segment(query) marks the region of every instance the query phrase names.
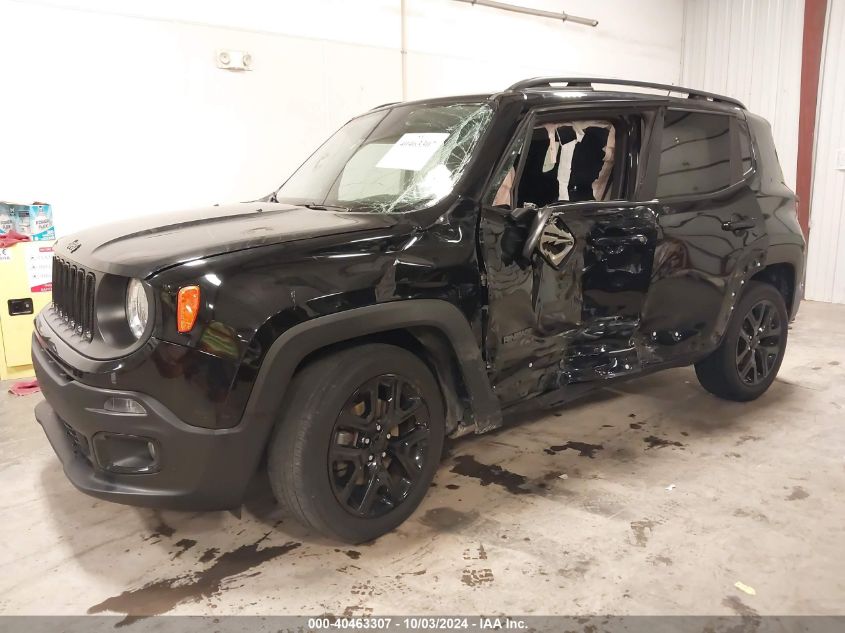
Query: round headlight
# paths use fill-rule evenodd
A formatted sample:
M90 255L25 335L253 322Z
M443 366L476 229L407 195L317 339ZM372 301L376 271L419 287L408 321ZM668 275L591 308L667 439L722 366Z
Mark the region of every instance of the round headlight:
M142 284L138 279L131 279L127 287L126 300L126 316L129 327L134 336L138 339L144 332L148 323L149 306L147 296Z

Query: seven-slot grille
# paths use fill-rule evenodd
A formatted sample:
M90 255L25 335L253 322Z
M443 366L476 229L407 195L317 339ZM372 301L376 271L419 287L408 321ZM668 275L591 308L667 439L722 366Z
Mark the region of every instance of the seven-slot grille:
M52 289L53 297L53 304L60 317L79 335L86 340L91 340L93 336L94 314L95 275L79 266L71 264L54 256L52 269L53 281Z

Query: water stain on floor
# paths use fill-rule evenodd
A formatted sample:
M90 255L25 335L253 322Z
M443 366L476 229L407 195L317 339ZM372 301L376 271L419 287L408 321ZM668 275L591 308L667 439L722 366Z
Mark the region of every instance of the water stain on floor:
M478 462L472 455L459 455L454 458L455 463L450 472L478 479L483 487L492 484L500 486L513 494L531 494L531 490L525 487L527 481L526 477L507 470L498 465L489 465Z
M795 500L800 500L809 497L809 493L804 489L800 486L794 486L790 495L785 499L790 501Z
M371 597L381 595L382 591L375 586L370 580L366 580L355 584L350 588L350 593L357 596L366 597Z
M450 531L458 529L475 521L478 517L477 512L463 512L447 507L438 507L427 511L420 519L421 523L429 527L439 530Z
M646 450L671 446L679 447L683 448L685 445L678 441L672 441L652 435L647 437L643 440L648 446Z
M648 519L631 522L630 526L633 533L635 546L645 547L652 533L652 529L658 524L656 522Z
M476 551L472 551L469 549L465 549L463 553L463 560L487 560L487 553L482 544L479 544Z
M487 584L493 583L494 577L492 570L488 568L482 569L477 569L465 568L462 573L461 581L466 585L472 587L478 587Z
M170 538L175 534L176 530L165 522L159 517L158 520L158 524L153 530L152 534L143 540L148 541L155 539L159 539L162 537Z
M563 445L557 445L551 446L544 451L549 454L555 454L567 450L573 450L578 452L580 457L587 457L591 459L595 457L596 451L604 449L603 445L599 444L590 444L582 442L570 441Z
M757 611L745 604L736 596L728 596L722 600L722 605L730 609L740 616L751 618L759 618L759 615Z
M205 563L210 561L214 559L219 552L219 548L207 548L200 557L199 560L200 563Z
M652 565L657 566L671 566L673 563L672 559L666 556L662 555L658 555L654 556L651 556L647 559Z
M566 566L557 570L557 575L563 577L571 579L582 579L590 569L595 561L592 557L583 557L583 556L569 563L567 563Z
M738 508L734 511L733 516L737 517L741 517L750 518L756 521L765 522L769 521L768 517L764 514L752 508Z
M164 614L183 602L195 602L219 593L225 580L243 573L302 546L297 542L290 542L277 546L270 546L259 550L259 546L269 533L254 543L245 545L223 554L207 569L151 582L137 589L127 590L120 594L109 598L89 608L87 612L91 614L110 612L127 615L117 626L124 626L149 616Z
M182 539L176 542L175 545L179 549L175 552L171 558L171 560L178 558L185 552L193 547L197 544L197 540L187 539Z

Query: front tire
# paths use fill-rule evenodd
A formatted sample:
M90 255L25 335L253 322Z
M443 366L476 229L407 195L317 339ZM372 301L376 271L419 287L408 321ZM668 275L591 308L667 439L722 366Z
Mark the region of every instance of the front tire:
M738 303L721 344L712 354L695 365L696 374L700 383L707 391L725 399L737 401L748 401L756 399L766 391L775 379L783 359L786 347L788 330L788 314L783 297L772 285L752 281Z
M403 348L382 344L366 344L336 352L311 362L296 374L268 450L268 473L273 493L303 524L331 538L352 543L368 542L394 529L413 513L426 493L440 462L445 432L443 404L437 383L424 362Z

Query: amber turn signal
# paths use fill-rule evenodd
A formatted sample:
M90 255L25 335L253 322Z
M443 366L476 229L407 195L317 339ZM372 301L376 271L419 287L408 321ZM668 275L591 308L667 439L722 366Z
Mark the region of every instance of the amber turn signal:
M199 286L194 285L180 288L177 297L177 328L180 333L185 333L190 332L196 322L200 301L200 290Z

